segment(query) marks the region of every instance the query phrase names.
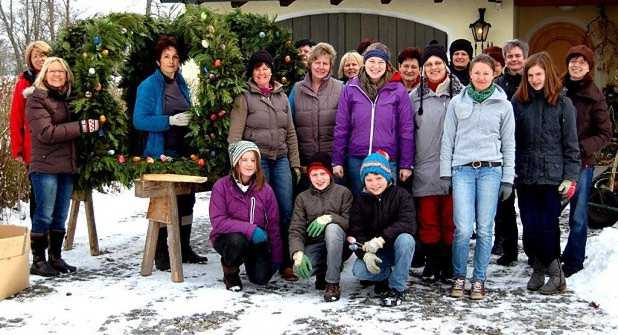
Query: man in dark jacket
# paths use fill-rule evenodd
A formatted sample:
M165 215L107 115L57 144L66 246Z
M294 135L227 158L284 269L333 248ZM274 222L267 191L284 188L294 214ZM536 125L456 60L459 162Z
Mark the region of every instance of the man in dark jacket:
M464 86L469 84L470 80L469 71L469 65L472 58L473 50L471 42L465 39L457 39L450 44L449 50L450 62L451 60L450 68L451 72L455 75Z
M588 214L588 201L591 189L594 165L594 154L602 149L612 136L612 127L604 96L600 90L594 83L590 72L594 67L594 52L585 45L578 45L569 49L566 58L568 72L564 78L564 84L567 89L567 96L573 101L577 114L577 131L582 164L575 194L570 202L570 212L569 223L570 229L568 241L562 256L563 269L566 278L583 269L587 236Z
M518 249L518 233L515 208L515 192L513 192L510 197L503 201L499 201L495 219L495 241L492 253L498 255L503 255L497 260L497 264L507 266L517 261ZM522 79L522 73L528 53L528 46L525 42L515 39L516 40L507 41L502 49L505 62L505 68L503 74L495 79L496 84L500 86L504 90L509 101L519 86Z
M361 165L361 179L365 189L354 202L351 212L350 220L349 235L357 240L355 245L362 246L355 250L358 258L353 267L353 272L355 276L362 280L375 282L375 292L381 296L383 306L393 306L401 304L406 287L407 280L415 245L413 236L416 232L416 222L414 204L411 195L404 189L393 184L389 161L384 152L378 152L368 156Z

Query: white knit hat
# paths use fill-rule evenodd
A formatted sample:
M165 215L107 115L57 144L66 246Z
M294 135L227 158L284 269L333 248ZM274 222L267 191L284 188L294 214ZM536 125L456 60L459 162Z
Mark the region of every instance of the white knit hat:
M261 157L259 149L256 144L250 141L243 140L230 144L228 149L231 166L234 167L238 162L243 154L249 151L255 151L257 154L257 160L260 161Z

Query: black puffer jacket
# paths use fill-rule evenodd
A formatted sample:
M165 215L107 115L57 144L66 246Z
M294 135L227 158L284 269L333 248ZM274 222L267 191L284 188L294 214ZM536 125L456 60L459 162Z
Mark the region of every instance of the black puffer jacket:
M417 228L415 208L413 199L409 192L402 188L391 184L380 196L375 196L365 192L361 193L355 200L352 207L350 215L350 225L348 235L356 238L357 242L363 243L375 237L382 236L386 242L386 246L392 246L396 238L402 233L416 234ZM358 257L362 257L363 253L360 249L356 252Z
M576 111L570 99L564 95L560 95L555 106L548 103L544 96L543 92L533 93L531 100L525 103L520 102L514 97L512 102L516 122L515 133L516 145L515 184L533 184L556 185L560 184L562 180L578 180L580 165L580 155L576 124Z
M495 79L495 83L503 89L507 95L507 99L510 100L515 93L519 86L522 79L522 74L517 74L513 75L509 73L508 69L505 69L504 73Z

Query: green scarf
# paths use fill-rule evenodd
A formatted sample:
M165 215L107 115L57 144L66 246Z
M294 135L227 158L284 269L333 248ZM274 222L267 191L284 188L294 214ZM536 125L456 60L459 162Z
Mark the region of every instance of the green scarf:
M496 86L493 82L488 88L482 91L476 91L472 84L468 85L467 89L467 93L475 102L480 103L481 103L491 96L494 92L496 88Z

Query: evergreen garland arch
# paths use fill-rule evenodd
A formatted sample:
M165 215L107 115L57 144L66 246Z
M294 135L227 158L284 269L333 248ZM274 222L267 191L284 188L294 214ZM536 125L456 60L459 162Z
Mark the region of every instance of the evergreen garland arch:
M294 82L302 78L304 70L298 58L288 31L281 30L272 18L236 11L223 16L200 6L187 6L187 10L175 20L156 19L137 14L115 14L83 20L62 31L54 47L54 53L68 62L74 74L71 106L74 120L92 118L99 119L102 125L97 135L80 137L77 142L79 171L75 190L82 191L96 190L102 191L120 184L129 187L142 173L172 173L208 176L210 184L228 172L229 166L227 155L227 136L230 122L229 117L234 98L245 90L247 77L243 74L245 61L258 49L267 49L275 58L274 77L289 89ZM132 117L137 86L157 68L154 59L154 45L161 34L175 35L181 46L181 59L191 58L199 67L199 86L190 93L196 96L197 104L191 107L193 118L187 138L196 152L189 157L140 157L142 150L141 134L132 127Z

